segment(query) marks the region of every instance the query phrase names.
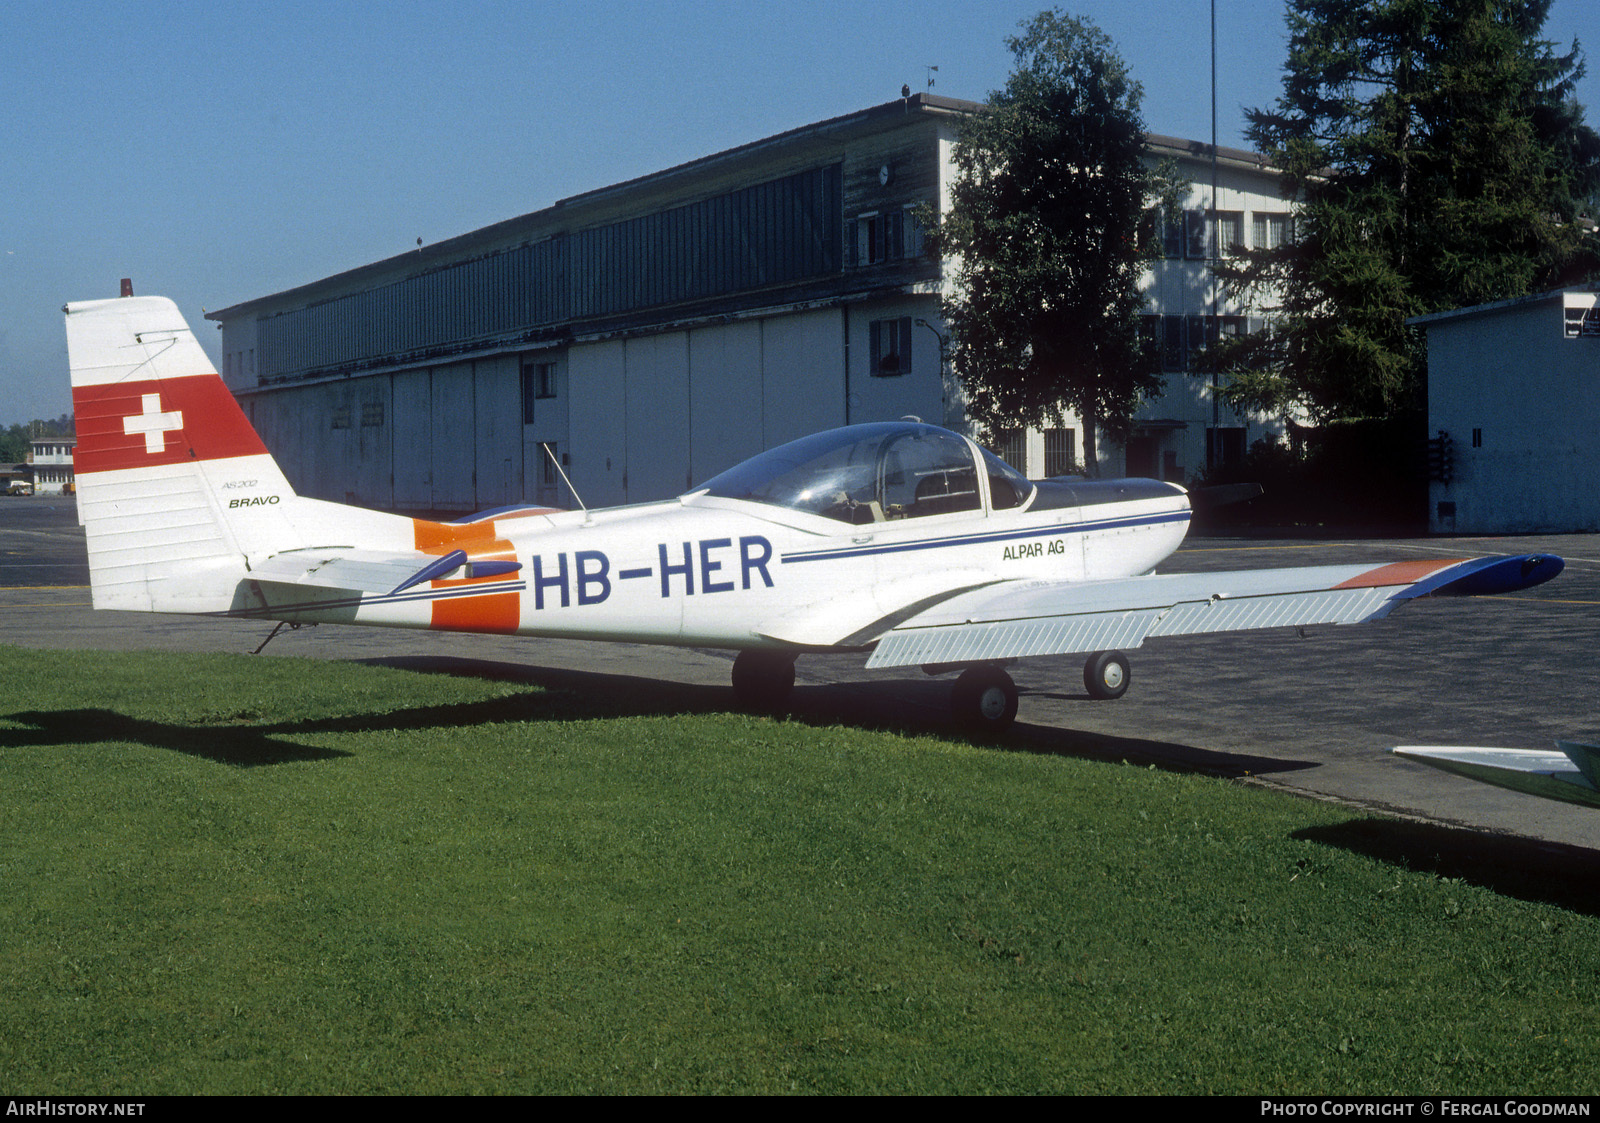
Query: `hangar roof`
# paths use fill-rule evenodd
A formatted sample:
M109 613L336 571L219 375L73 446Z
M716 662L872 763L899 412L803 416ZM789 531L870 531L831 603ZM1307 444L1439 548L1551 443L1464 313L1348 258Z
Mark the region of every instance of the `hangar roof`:
M982 111L983 103L921 93L790 130L648 174L558 200L550 206L295 287L206 313L207 320L231 321L260 310L311 301L403 272L415 272L517 242L542 238L584 226L609 207L621 206L650 193L673 195L726 169L731 174L740 166L773 155L794 156L833 145L842 137L867 135L903 126L908 115L916 114L929 120L958 119ZM1202 142L1149 133L1146 139L1155 155L1179 159L1210 160L1212 147ZM1217 161L1227 167L1272 171L1261 154L1218 145Z
M958 118L982 109L979 103L922 93L797 128L635 178L558 200L552 205L407 252L276 293L205 314L207 319L223 321L234 319L268 305L276 307L296 299L314 300L322 290L348 289L367 279L439 264L517 241L520 236L538 238L587 225L592 213L650 192L669 194L686 183L703 181L708 175L778 153L790 154L833 145L841 136L866 135L903 125L907 115L915 113L931 119Z

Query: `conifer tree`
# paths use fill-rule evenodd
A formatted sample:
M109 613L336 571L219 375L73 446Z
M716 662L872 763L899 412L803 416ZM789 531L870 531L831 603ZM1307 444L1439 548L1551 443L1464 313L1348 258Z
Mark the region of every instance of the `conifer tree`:
M1301 199L1294 241L1277 249L1252 251L1226 271L1239 292L1281 292L1280 314L1267 333L1229 346L1216 358L1235 372L1225 392L1236 404L1276 412L1302 406L1318 419L1378 416L1421 407L1423 368L1420 334L1404 322L1416 315L1524 295L1581 280L1600 266L1600 247L1579 217L1600 186L1600 141L1571 97L1584 66L1577 43L1564 54L1539 37L1550 0L1290 0L1288 18L1291 37L1281 96L1273 109L1249 111L1249 138L1287 174L1288 195Z

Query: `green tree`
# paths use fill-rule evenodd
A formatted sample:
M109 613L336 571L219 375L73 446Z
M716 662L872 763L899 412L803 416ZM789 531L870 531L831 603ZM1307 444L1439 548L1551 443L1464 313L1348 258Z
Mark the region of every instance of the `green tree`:
M1293 242L1273 250L1251 252L1225 273L1233 286L1257 299L1274 289L1282 299L1268 333L1231 345L1217 356L1234 374L1224 391L1236 404L1276 412L1304 406L1318 420L1382 415L1421 407L1424 364L1420 335L1405 325L1407 317L1536 292L1580 280L1600 263L1600 246L1577 219L1600 183L1600 138L1585 123L1571 93L1584 68L1576 42L1564 55L1539 38L1550 0L1291 0L1287 17L1291 36L1282 94L1273 110L1250 110L1250 139L1286 173L1287 192L1302 199Z
M1017 64L1003 89L992 94L984 111L965 121L952 157L956 168L950 211L937 226L938 251L955 258L952 293L943 310L955 344L954 363L968 395L968 413L991 434L1000 428L1060 421L1064 410L1076 411L1083 424L1085 463L1095 472L1097 428L1124 439L1139 401L1162 387L1157 353L1140 338L1141 277L1161 251L1151 217L1158 206L1176 206L1180 187L1172 168L1147 164L1141 90L1107 36L1090 23L1056 12L1044 12L1021 26L1021 34L1006 40Z
M25 461L31 450L31 441L37 437L50 436L72 436L75 432L74 417L69 414L63 414L53 420L35 419L27 423L15 423L6 429L0 429L0 462L19 463Z

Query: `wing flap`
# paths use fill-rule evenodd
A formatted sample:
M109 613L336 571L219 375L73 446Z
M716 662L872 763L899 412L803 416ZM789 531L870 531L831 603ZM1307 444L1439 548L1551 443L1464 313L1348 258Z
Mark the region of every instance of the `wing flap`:
M1381 618L1402 601L1424 595L1448 595L1492 587L1496 592L1538 584L1560 571L1560 560L1544 554L1516 558L1416 561L1385 565L1351 565L1146 576L1083 583L1032 581L993 586L963 594L904 621L883 634L866 665L876 667L966 662L1139 647L1147 637L1202 634L1308 624L1350 624ZM1484 573L1494 574L1492 583L1480 579Z
M1131 612L983 622L927 628L898 627L882 638L867 662L868 668L970 662L1138 647L1160 616L1159 609Z

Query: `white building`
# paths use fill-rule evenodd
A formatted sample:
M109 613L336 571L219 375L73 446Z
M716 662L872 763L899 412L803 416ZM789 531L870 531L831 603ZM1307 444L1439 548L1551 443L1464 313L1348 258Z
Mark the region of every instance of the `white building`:
M1435 443L1429 491L1429 528L1431 532L1485 534L1600 531L1600 442L1595 433L1600 413L1600 317L1595 293L1558 291L1420 317L1410 322L1423 326L1427 334L1429 431Z
M31 440L28 464L32 466L34 494L67 494L73 492L75 488L73 463L76 437L44 437Z
M808 126L598 191L422 249L209 314L223 329L224 375L299 491L311 495L400 510L469 511L528 501L573 504L561 471L590 506L668 497L760 450L822 428L909 415L968 430L960 390L942 352L942 264L923 253L913 207L947 200L957 126L978 104L921 94ZM1126 451L1102 444L1103 469L1187 479L1267 430L1214 404L1205 378L1188 373L1188 357L1207 332L1248 330L1247 310L1218 301L1209 279L1213 253L1285 237L1288 225L1275 174L1250 153L1224 150L1218 156L1220 241L1204 229L1213 167L1208 146L1151 136L1152 158L1175 157L1195 184L1186 216L1172 224L1168 259L1152 271L1150 330L1163 341L1170 374L1167 395L1144 409ZM1015 437L1002 452L1035 477L1069 470L1083 444L1069 420L1065 430Z

